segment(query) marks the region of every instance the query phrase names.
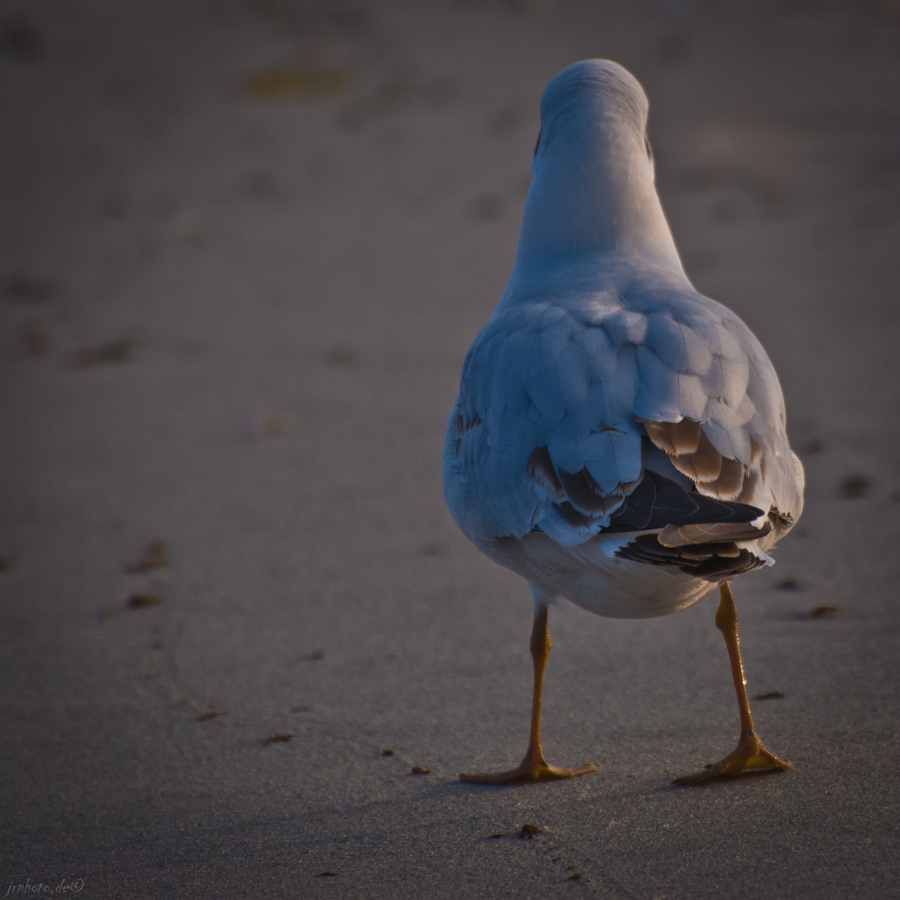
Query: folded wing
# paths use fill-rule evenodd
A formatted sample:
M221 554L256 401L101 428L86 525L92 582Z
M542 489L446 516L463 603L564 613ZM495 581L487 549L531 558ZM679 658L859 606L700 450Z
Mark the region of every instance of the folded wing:
M474 343L464 366L460 397L448 431L449 477L463 484L468 504L477 510L483 533L499 537L541 530L563 546L575 546L605 533L653 532L624 547L621 555L650 564L675 565L703 576L738 566L762 565L766 556L740 545L786 530L799 514L802 501L802 473L786 441L782 392L764 349L741 321L723 306L686 290L665 295L637 289L597 294L566 305L548 302L500 307Z

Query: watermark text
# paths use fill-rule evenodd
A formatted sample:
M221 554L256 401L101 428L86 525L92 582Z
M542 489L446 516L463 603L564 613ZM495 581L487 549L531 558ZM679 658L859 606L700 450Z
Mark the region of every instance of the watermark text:
M3 898L9 897L34 894L57 894L78 893L84 889L84 879L63 879L57 883L42 882L32 882L29 877L25 883L18 883L10 882Z

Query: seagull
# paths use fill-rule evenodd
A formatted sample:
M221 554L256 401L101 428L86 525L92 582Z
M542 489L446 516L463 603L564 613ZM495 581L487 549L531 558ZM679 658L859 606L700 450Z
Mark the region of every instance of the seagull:
M769 551L795 524L803 509L804 470L788 443L783 395L775 370L760 342L734 312L697 292L686 276L655 187L654 162L646 131L648 99L636 78L615 62L592 59L570 65L550 82L541 98L541 124L514 268L502 298L465 357L459 394L448 423L443 458L443 491L453 518L467 538L490 559L527 579L535 603L531 647L534 681L529 744L522 764L510 771L459 775L466 782L501 783L563 779L596 771L596 765L560 769L546 764L540 741L542 687L550 648L548 608L563 598L595 614L618 619L668 615L699 602L718 587L721 598L714 622L726 641L742 726L737 748L718 763L673 782L686 785L745 773L792 769L765 747L754 729L740 654L737 612L730 584L739 574L774 563Z

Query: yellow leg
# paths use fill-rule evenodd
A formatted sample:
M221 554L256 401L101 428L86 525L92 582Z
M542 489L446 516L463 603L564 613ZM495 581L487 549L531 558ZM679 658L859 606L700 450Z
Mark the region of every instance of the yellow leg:
M547 662L552 644L548 628L548 608L543 606L535 617L530 644L534 667L534 682L530 734L528 747L525 757L518 767L507 772L474 774L463 773L459 776L461 781L468 782L493 784L564 779L596 771L598 767L592 764L573 769L551 767L545 762L540 741L542 689Z
M724 777L734 777L747 773L793 769L790 763L783 761L767 750L756 733L750 709L740 651L737 610L729 584L724 581L720 586L721 601L715 619L716 627L723 633L728 651L740 711L741 732L737 748L722 760L700 772L675 779L672 783L678 785L696 784Z

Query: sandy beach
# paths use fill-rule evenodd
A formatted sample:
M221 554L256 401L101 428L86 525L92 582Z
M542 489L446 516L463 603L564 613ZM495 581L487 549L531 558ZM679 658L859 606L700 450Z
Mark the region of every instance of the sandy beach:
M513 0L293 2L289 0L129 3L12 0L0 6L0 706L0 898L44 890L95 898L549 898L577 896L634 900L900 898L900 604L897 599L900 493L900 6L891 0L743 4ZM525 582L480 556L451 521L439 482L443 436L466 350L499 299L512 267L544 84L568 63L609 57L631 69L647 90L659 190L688 274L699 290L736 310L768 349L785 389L790 440L807 467L806 512L769 567L735 582L746 673L760 735L795 771L684 789L669 783L730 751L738 734L737 708L712 600L670 617L635 621L600 619L569 605L553 608L543 731L548 760L564 766L595 762L601 771L569 782L499 788L459 783L457 773L517 764L528 734L532 602Z

